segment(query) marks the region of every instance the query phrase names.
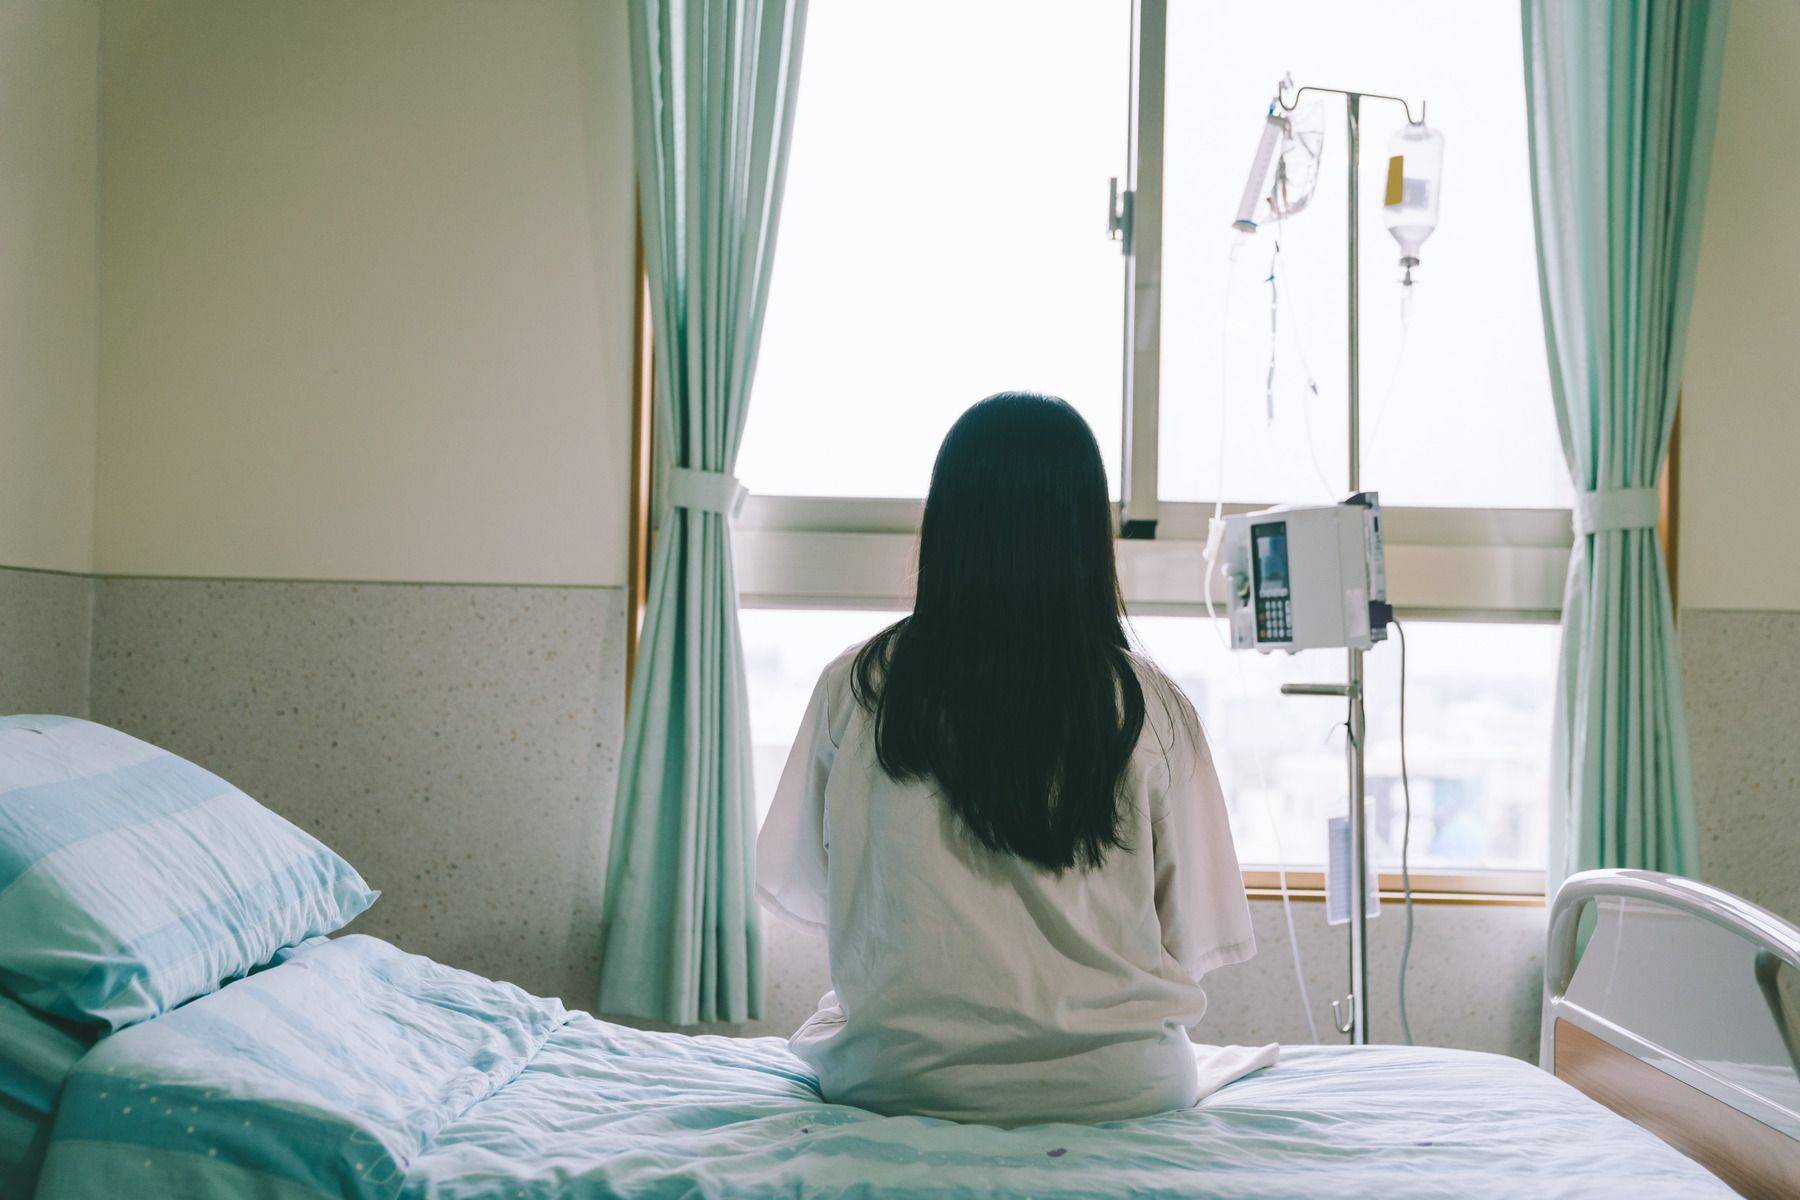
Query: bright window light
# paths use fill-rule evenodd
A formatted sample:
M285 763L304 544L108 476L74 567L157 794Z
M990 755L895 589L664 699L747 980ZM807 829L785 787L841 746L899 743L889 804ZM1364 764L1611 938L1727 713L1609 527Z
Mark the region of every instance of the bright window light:
M1552 625L1408 622L1407 745L1414 814L1411 863L1415 869L1542 869L1546 860L1548 753L1558 629ZM1342 682L1344 662L1342 651L1307 651L1294 655L1228 651L1208 619L1144 616L1131 621L1142 648L1185 690L1202 718L1225 791L1241 862L1271 867L1284 854L1289 866L1316 868L1324 862L1326 819L1347 810L1343 700L1281 696L1285 682ZM1399 866L1403 810L1399 757L1399 644L1393 636L1364 657L1371 859L1383 869Z
M924 496L935 451L950 424L969 404L994 391L1022 388L1061 394L1085 414L1104 448L1111 479L1119 478L1123 259L1104 231L1107 179L1123 175L1127 133L1130 9L1122 0L966 2L923 0L903 6L844 3L815 5L810 12L788 178L766 323L738 472L751 491L766 494L913 497Z
M1409 622L1408 753L1414 808L1412 865L1419 869L1542 869L1545 859L1550 707L1558 641L1554 625ZM1313 650L1292 656L1226 651L1206 618L1142 616L1130 622L1140 645L1185 690L1201 716L1225 790L1240 860L1247 866L1273 866L1282 854L1291 867L1318 868L1324 861L1326 819L1346 810L1342 701L1279 695L1281 682L1342 680L1342 653ZM829 661L901 616L895 612L745 609L741 616L750 687L752 734L759 822L766 813L813 688ZM1398 644L1392 638L1365 657L1371 854L1381 868L1398 868L1403 811L1399 769Z
M1318 96L1325 140L1318 187L1307 211L1246 238L1230 228L1273 90L1280 79L1429 99L1428 120L1447 140L1441 222L1423 250L1403 353L1398 248L1383 225L1381 210L1389 137L1405 120L1398 106L1368 99L1362 106L1361 195L1362 486L1379 490L1386 505L1562 508L1570 502L1549 393L1529 191L1519 5L1496 0L1459 5L1453 19L1428 0L1293 0L1274 18L1246 19L1238 7L1171 3L1167 49L1161 396L1160 489L1164 499L1237 501L1306 502L1341 498L1345 485L1346 321L1346 134L1342 99ZM1280 301L1273 419L1265 402L1271 338L1270 267L1278 240ZM1221 482L1220 391L1229 395Z
M750 717L758 827L766 815L813 690L826 665L850 647L864 641L904 614L861 610L801 610L749 608L739 613L749 685Z

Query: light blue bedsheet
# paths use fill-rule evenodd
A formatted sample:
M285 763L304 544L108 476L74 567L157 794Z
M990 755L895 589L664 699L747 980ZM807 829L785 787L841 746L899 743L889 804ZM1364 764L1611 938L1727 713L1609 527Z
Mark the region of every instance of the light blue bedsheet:
M1655 1138L1524 1062L1468 1052L1403 1048L1287 1050L1280 1065L1221 1090L1196 1109L1107 1126L1044 1125L1007 1131L912 1118L888 1118L820 1102L807 1069L776 1039L693 1038L625 1029L404 953L368 937L350 937L306 948L282 964L102 1042L68 1077L39 1194L42 1200L90 1200L125 1195L420 1198L551 1197L1031 1196L1043 1200L1110 1195L1253 1197L1378 1193L1386 1197L1727 1197L1723 1185Z

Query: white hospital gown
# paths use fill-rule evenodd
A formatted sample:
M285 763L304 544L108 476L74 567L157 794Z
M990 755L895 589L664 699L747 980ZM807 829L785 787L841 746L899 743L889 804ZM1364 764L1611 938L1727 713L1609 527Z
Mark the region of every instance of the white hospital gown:
M1054 873L979 846L928 784L890 780L876 759L873 719L851 695L851 651L829 666L816 687L758 842L759 892L765 907L827 936L832 990L790 1040L791 1049L817 1072L825 1099L873 1110L999 1124L1122 1119L1192 1105L1205 1093L1275 1059L1276 1048L1195 1048L1187 1035L1207 1008L1201 976L1255 954L1248 909L1216 772L1198 725L1179 718L1155 672L1140 664L1148 712L1125 788L1127 849L1111 849L1099 869Z

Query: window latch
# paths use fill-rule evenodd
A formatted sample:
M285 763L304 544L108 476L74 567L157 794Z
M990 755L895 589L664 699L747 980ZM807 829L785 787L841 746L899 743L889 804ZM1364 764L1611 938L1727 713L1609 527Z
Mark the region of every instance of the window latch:
M1121 254L1130 255L1132 247L1132 221L1135 193L1135 189L1121 189L1119 177L1110 177L1107 222L1108 238L1121 243Z

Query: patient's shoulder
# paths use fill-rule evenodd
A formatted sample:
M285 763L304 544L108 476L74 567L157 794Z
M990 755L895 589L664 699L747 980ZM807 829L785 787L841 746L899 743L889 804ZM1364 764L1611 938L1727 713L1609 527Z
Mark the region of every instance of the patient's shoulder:
M855 680L858 660L863 650L871 639L866 639L847 648L835 657L824 669L819 680L818 689L822 693L824 713L829 726L832 744L841 744L845 732L852 718L860 707Z
M851 677L855 667L855 662L871 639L865 639L849 646L832 659L823 672L823 677L834 683L842 682L847 684Z
M1205 735L1196 709L1182 688L1147 656L1132 651L1129 656L1142 691L1144 703L1144 721L1138 747L1140 754L1152 754L1167 760L1190 760L1205 752Z
M821 686L829 697L834 701L841 696L851 696L855 689L855 679L858 659L870 639L866 639L848 647L831 660L821 674Z

